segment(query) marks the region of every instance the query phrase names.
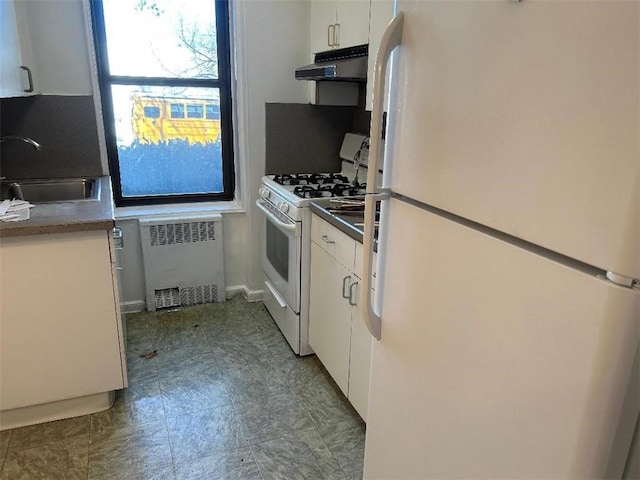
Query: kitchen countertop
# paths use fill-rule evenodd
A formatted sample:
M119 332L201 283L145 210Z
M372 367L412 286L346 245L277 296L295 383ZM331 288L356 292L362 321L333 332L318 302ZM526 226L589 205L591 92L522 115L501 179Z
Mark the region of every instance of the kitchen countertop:
M30 220L15 222L0 222L0 237L10 237L82 231L112 229L115 225L110 176L99 177L101 184L100 200L93 201L59 202L54 203L38 204L30 210Z
M364 223L364 216L363 212L353 212L350 214L344 214L330 213L327 209L330 205L330 199L321 199L312 201L310 205L312 213L316 214L352 238L361 243L363 243L363 226L355 226L356 223Z

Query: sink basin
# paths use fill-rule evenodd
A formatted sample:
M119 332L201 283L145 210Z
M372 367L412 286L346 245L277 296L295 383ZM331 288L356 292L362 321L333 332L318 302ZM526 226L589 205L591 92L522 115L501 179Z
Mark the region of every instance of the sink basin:
M100 200L100 184L99 179L91 178L69 178L67 179L25 180L20 180L4 182L0 185L0 198L4 200L14 198L28 201L34 204L61 202L90 201Z

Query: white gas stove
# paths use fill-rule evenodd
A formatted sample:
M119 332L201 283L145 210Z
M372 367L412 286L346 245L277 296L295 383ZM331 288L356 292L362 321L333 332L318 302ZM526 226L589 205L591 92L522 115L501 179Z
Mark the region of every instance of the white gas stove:
M348 163L343 169L343 173L299 174L268 175L263 178L256 204L265 214L262 248L262 264L265 276L264 303L295 353L305 355L314 353L308 344L308 318L311 215L309 205L313 200L322 198L364 196L366 186L357 182L354 164ZM340 153L342 160L355 162L355 167L368 156L368 138L360 135L346 134Z
M295 209L306 207L315 199L333 197L358 196L366 194L366 185L362 184L355 186L347 176L334 173L317 173L313 174L290 174L268 175L262 178L262 186L259 191L259 195L264 201L272 204L282 213L295 214Z

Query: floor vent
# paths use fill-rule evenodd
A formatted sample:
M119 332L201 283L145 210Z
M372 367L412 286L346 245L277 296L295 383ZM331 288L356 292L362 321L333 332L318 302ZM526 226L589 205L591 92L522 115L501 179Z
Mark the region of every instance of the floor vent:
M187 219L170 218L154 219L140 219L139 223L145 275L147 310L152 311L157 309L224 301L225 297L223 240L221 215L209 215L205 218Z

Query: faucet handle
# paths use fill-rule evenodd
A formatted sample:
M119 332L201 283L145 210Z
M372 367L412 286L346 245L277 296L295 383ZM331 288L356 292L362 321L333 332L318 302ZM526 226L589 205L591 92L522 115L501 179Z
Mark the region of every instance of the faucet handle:
M7 135L9 136L0 137L0 143L4 142L8 140L18 140L27 143L32 146L37 150L41 150L42 149L42 145L36 141L31 138L23 136L17 135Z

